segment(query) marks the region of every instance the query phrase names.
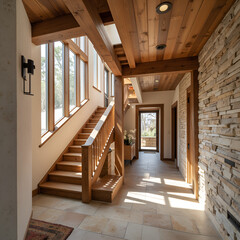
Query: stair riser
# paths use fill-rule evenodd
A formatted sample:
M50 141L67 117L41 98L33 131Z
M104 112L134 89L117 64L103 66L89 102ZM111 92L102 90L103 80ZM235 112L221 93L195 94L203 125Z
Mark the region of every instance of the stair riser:
M58 164L57 166L57 170L67 171L80 172L82 171L82 166L73 166L69 165L71 166L66 165L62 165Z
M77 136L81 139L88 139L90 135L91 134L81 134L81 133Z
M82 157L78 156L80 157L72 156L64 156L63 159L65 161L70 161L75 162L73 161L81 162L82 161Z
M94 123L90 123L86 124L87 126L87 128L93 128L97 125Z
M60 190L56 189L53 189L43 188L41 186L40 191L42 193L43 193L51 195L59 196L61 197L72 198L81 200L82 198L82 193L73 192L69 191Z
M73 148L69 147L69 152L74 153L82 153L82 148L77 148L71 147Z
M91 133L93 129L93 128L89 129L83 129L83 133Z
M67 183L81 185L82 181L82 179L80 178L75 178L64 176L49 175L49 180L55 182Z
M98 120L93 119L88 122L92 123L96 124L100 121Z
M82 141L84 140L76 140L78 139L74 140L74 145L78 145L81 146L85 144L86 140Z

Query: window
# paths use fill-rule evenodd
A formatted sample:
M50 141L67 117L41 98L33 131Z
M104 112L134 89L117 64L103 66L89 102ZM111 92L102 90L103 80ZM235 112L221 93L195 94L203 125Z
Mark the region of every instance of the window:
M62 43L62 42L58 42L60 41L54 43L54 77L55 97L55 123L56 123L64 117L64 47Z
M76 107L76 56L70 49L69 54L69 109L70 111Z
M86 63L84 61L80 60L80 92L81 90L80 96L80 100L81 102L86 99Z
M113 73L111 75L111 96L114 96L114 89L115 81L115 77Z
M98 88L98 56L96 51L94 48L93 53L93 80L94 78L93 86L97 88Z
M80 49L84 52L86 52L86 40L85 36L81 37L80 38Z
M41 136L41 145L47 141L51 136L87 102L86 100L89 96L88 89L88 58L87 54L80 51L80 38L70 40L64 43L59 41L41 46ZM86 51L88 42L85 37L84 45ZM77 41L77 45L73 43Z
M48 129L48 116L47 112L48 104L48 74L47 59L48 61L47 55L48 45L44 44L45 45L41 45L41 135L43 135Z

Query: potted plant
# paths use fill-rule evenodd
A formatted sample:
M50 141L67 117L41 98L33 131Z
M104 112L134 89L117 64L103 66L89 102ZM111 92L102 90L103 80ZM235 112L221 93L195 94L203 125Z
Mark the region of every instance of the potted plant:
M135 130L130 130L128 133L125 129L124 134L124 158L125 160L129 160L130 162L130 164L135 155Z

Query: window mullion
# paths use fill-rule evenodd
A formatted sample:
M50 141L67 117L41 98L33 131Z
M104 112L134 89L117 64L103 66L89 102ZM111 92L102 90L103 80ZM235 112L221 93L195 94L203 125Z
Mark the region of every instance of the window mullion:
M48 46L48 130L50 131L54 131L55 127L54 122L54 43L49 43Z
M69 46L68 44L64 44L64 116L67 117L69 116Z
M80 70L81 72L80 67L80 56L78 55L76 55L76 106L79 107L80 107L81 92L80 85Z

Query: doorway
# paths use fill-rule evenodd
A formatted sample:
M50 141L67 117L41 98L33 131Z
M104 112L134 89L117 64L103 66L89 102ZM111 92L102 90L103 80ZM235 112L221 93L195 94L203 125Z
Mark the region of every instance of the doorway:
M105 85L104 90L104 106L107 107L108 107L109 101L109 72L107 68L105 66L104 71L104 81Z
M187 90L187 182L190 184L192 184L192 167L191 154L190 136L190 124L191 126L190 120L190 116L191 112L190 108L191 96L191 91L190 86Z
M177 102L175 102L172 106L172 159L175 163L175 165L178 169L177 154L177 145L178 143L177 144L178 133L177 135L178 129L178 124L177 120L178 122L177 113L178 115L177 110Z
M140 111L139 114L139 118L140 122L139 127L139 151L159 151L159 111Z

